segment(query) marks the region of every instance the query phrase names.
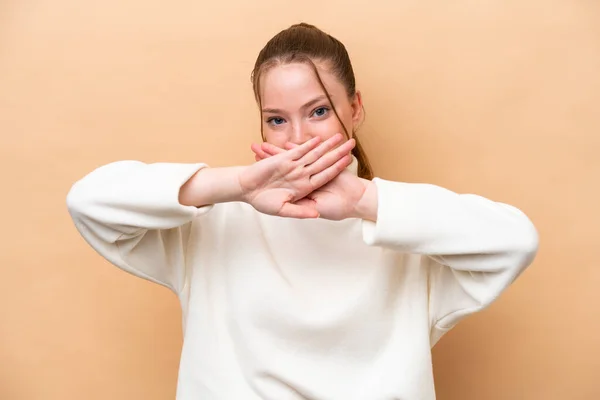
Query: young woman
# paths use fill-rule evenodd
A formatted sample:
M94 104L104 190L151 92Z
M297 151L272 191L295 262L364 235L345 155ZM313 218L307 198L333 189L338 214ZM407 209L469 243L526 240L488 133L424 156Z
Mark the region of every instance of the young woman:
M354 133L363 116L362 102L344 44L313 26L299 23L274 36L259 54L252 76L256 99L261 111L263 143L251 145L258 161L252 165L213 169L204 164L115 162L96 169L74 184L66 201L77 229L93 248L120 269L170 288L179 297L183 311L184 338L176 397L181 400L244 400L261 399L376 400L435 399L430 349L442 335L468 315L484 309L502 293L532 261L537 251L538 235L530 220L519 209L472 194L458 194L435 185L400 183L374 178L368 160Z

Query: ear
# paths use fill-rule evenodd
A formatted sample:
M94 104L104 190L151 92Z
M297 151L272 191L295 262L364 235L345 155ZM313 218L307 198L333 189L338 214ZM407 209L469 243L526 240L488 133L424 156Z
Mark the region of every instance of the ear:
M353 130L356 130L358 126L362 123L364 116L364 111L361 92L357 90L351 103L352 115Z

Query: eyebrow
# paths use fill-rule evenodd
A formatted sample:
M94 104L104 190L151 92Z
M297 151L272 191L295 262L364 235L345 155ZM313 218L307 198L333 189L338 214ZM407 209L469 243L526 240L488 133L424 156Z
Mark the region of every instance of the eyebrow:
M304 104L301 108L304 109L308 108L317 103L328 98L327 97L326 95L322 95L315 98ZM266 113L280 114L284 113L283 110L271 108L265 108L261 110ZM334 96L330 95L328 96L331 98Z

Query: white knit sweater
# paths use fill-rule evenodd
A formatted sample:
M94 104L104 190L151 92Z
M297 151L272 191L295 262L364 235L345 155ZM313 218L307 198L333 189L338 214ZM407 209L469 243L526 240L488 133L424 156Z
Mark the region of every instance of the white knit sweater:
M430 349L440 337L464 317L485 308L500 295L533 260L538 247L538 233L528 218L514 207L469 194L461 195L434 185L400 183L374 178L378 193L377 223L353 219L341 221L288 219L261 214L245 203L224 203L198 208L178 204L179 188L205 164L147 163L125 160L100 167L73 185L67 199L68 208L81 235L97 252L122 270L168 287L178 295L183 312L184 338L177 389L178 400L297 400L411 400L435 398Z

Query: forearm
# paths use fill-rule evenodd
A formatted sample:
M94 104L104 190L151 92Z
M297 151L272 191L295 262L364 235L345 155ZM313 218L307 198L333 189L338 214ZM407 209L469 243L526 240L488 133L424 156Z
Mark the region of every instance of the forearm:
M199 207L213 204L237 201L243 201L243 193L239 181L239 174L243 171L245 167L226 167L222 168L203 168L194 174L181 188L179 194L179 201L182 205Z
M201 163L192 164L170 163L157 163L147 164L139 161L125 160L104 165L87 174L73 185L67 197L67 206L76 224L101 242L111 243L120 238L128 238L140 234L145 230L174 228L187 223L200 211L196 208L179 204L178 197L181 187L199 170L207 167Z
M406 252L438 256L474 256L467 264L472 266L474 259L481 260L482 255L488 255L482 265L482 269L490 270L495 268L487 263L490 256L502 263L506 254L528 258L530 253L537 248L537 232L531 222L524 214L514 207L471 194L460 195L449 190L434 185L401 183L382 180L378 180L368 186L358 208L362 218L372 222L374 213L378 217L376 223L367 223L367 242L393 248ZM455 263L457 267L462 263Z

